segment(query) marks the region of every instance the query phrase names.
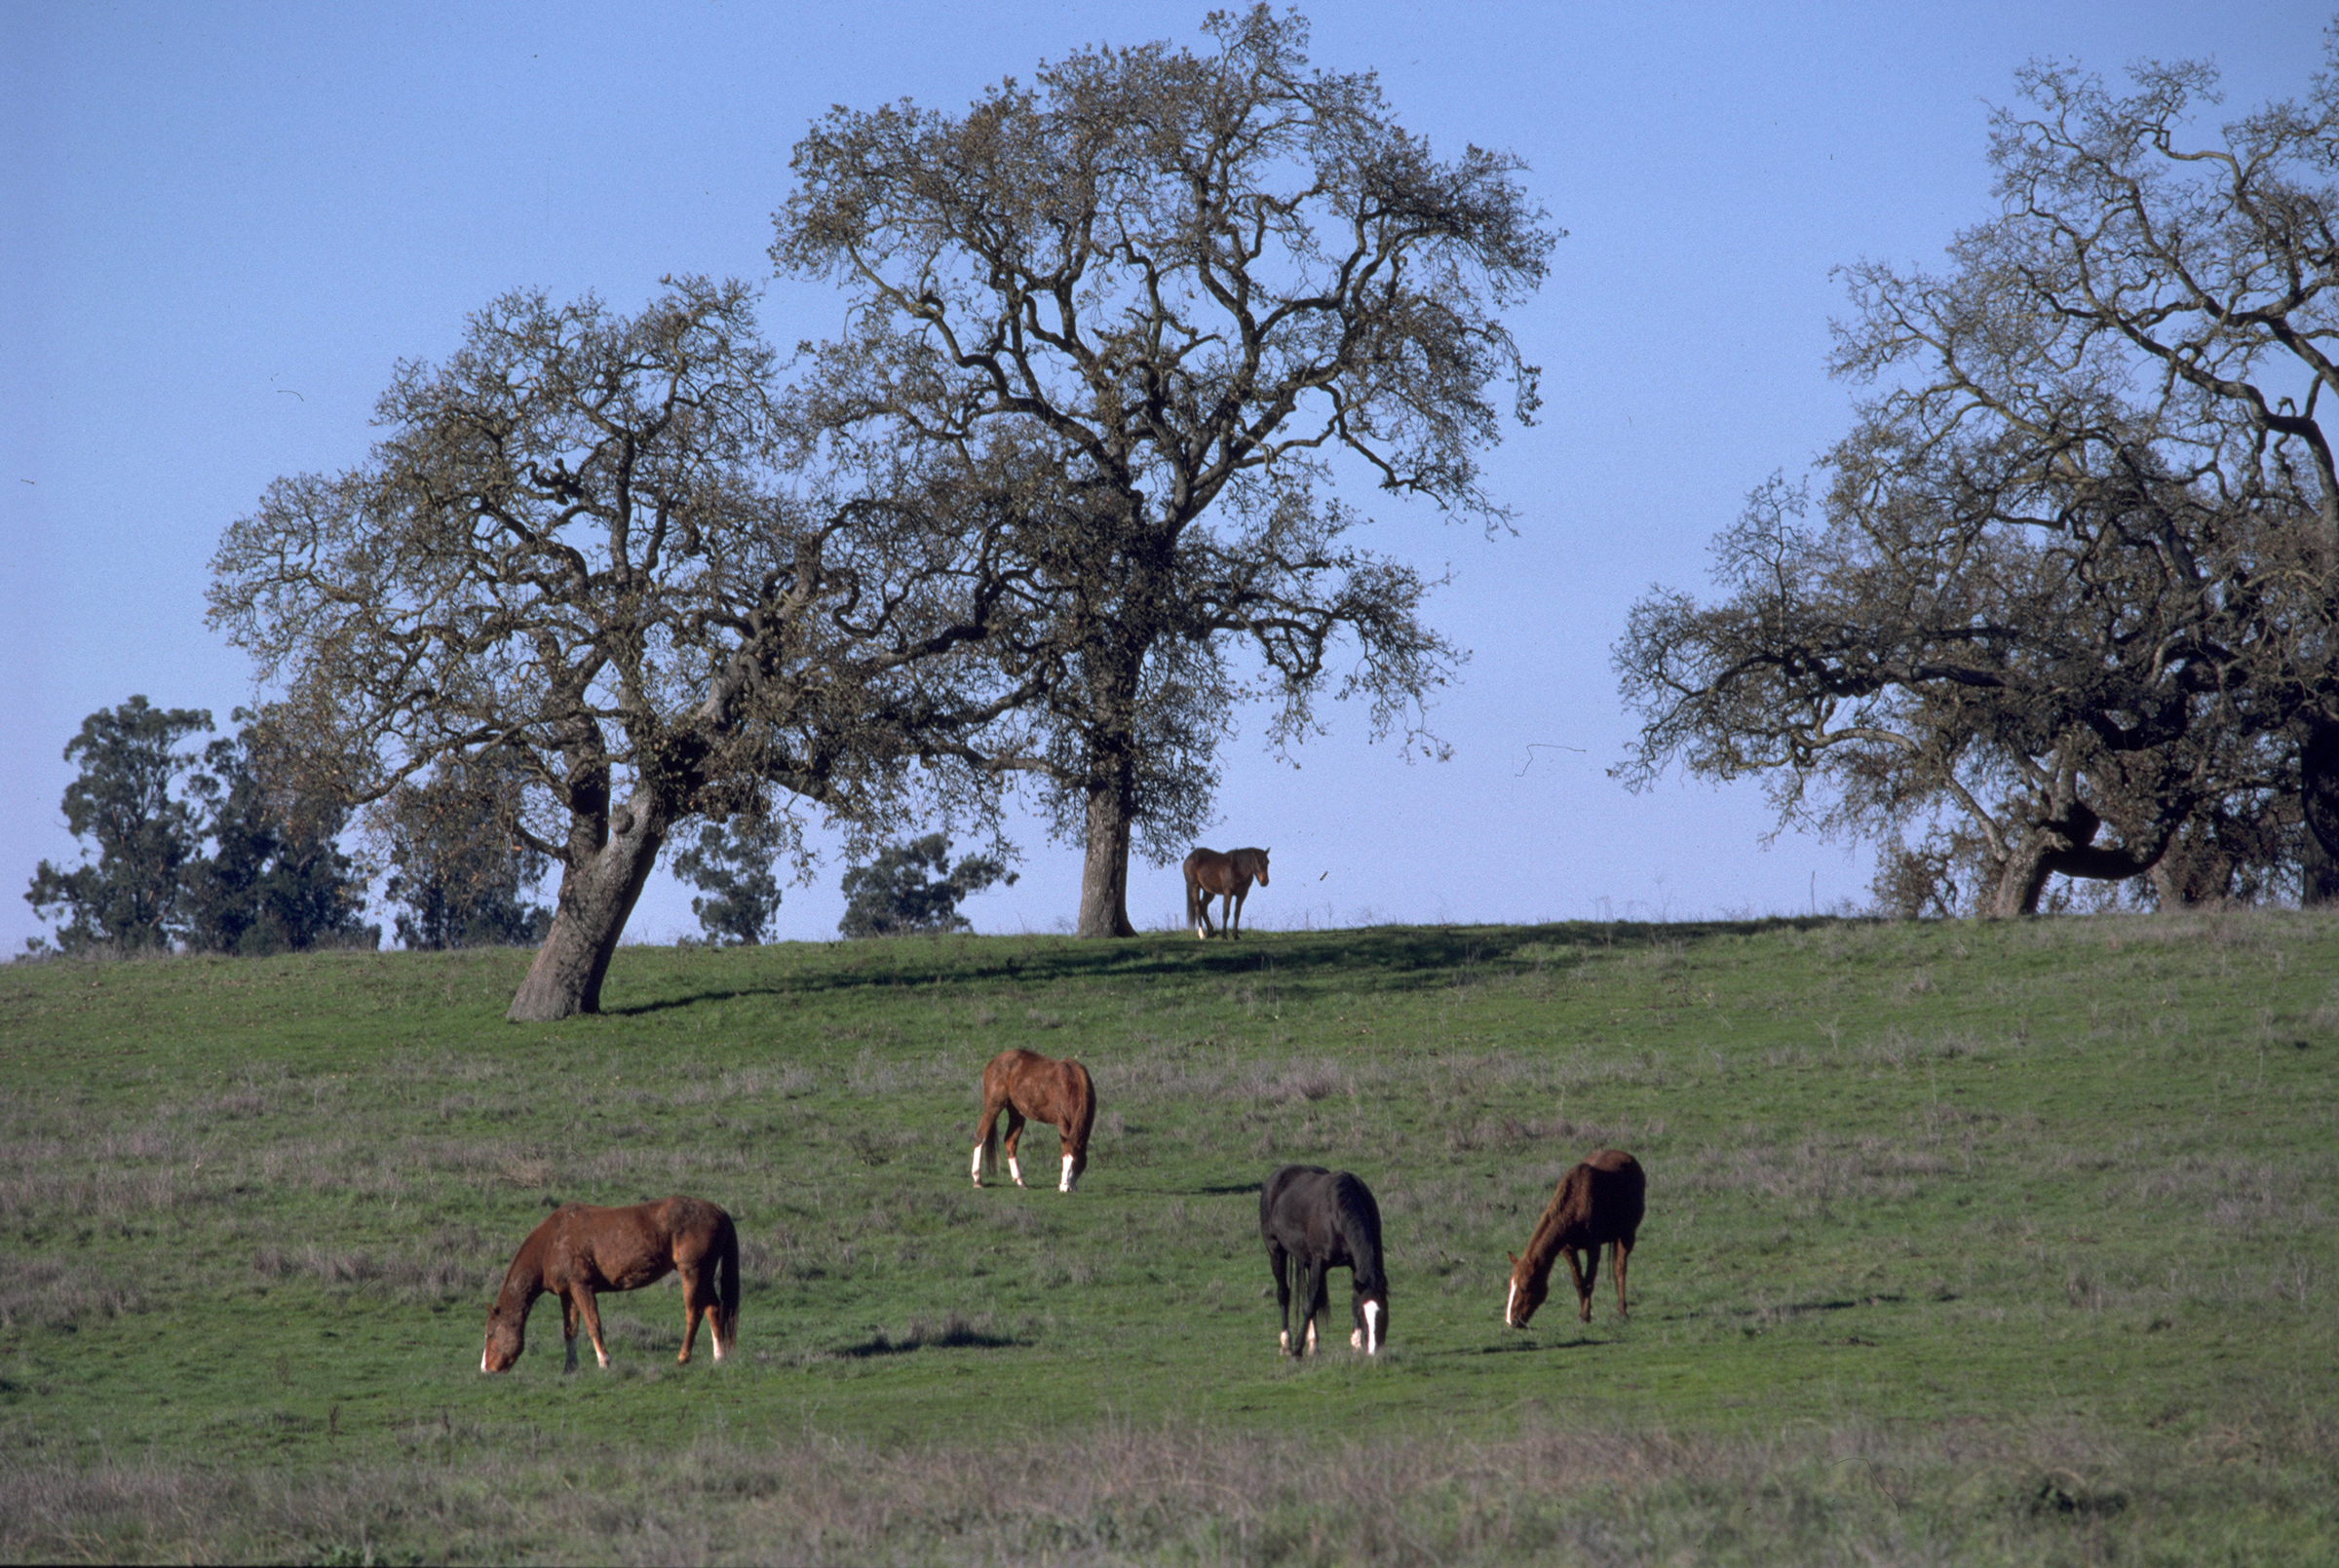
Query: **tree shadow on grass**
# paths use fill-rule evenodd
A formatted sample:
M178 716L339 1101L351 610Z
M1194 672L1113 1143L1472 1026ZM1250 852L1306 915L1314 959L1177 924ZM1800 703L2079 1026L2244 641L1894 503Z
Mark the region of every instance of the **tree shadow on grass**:
M811 961L779 947L726 949L700 960L731 971L674 994L603 1010L610 1016L637 1016L709 1003L946 986L1213 978L1266 980L1287 990L1409 991L1449 985L1483 966L1546 962L1553 950L1585 956L1838 923L1831 917L1783 917L1757 921L1648 922L1568 922L1532 926L1390 926L1318 932L1267 932L1246 942L1196 943L1178 934L1150 934L1110 941L1053 937L908 937L828 944ZM742 982L738 966L764 970Z

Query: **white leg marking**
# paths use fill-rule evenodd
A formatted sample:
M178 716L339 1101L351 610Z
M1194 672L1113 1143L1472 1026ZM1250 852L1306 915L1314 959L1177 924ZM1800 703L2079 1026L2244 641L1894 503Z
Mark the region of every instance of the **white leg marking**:
M975 1146L972 1164L972 1174L974 1186L981 1187L982 1144L978 1142Z
M1062 1157L1062 1171L1058 1190L1069 1194L1073 1189L1073 1157L1068 1154Z
M718 1362L722 1361L726 1355L726 1347L720 1334L709 1319L709 1330L713 1349L713 1358Z
M1350 1344L1352 1351L1362 1350L1364 1346L1364 1338L1361 1330L1352 1328Z
M1291 1343L1288 1329L1279 1330L1279 1355L1288 1357L1291 1353Z
M1311 1318L1307 1323L1305 1333L1305 1347L1304 1354L1312 1355L1316 1353L1318 1334L1315 1320Z
M1367 1355L1377 1355L1379 1344L1378 1321L1381 1308L1379 1302L1368 1302L1363 1306L1366 1323L1364 1348Z
M599 1366L604 1369L609 1365L609 1359L600 1346L596 1344L594 1348L597 1361Z
M1015 1157L1011 1156L1009 1160L1009 1167L1013 1178L1016 1184L1020 1187L1025 1185L1019 1173L1019 1161Z

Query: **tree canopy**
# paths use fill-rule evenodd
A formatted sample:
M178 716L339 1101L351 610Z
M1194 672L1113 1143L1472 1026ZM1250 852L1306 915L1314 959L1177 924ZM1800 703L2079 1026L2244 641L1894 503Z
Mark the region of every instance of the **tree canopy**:
M2339 91L2326 73L2304 104L2270 104L2202 140L2189 127L2191 107L2214 96L2207 66L2140 66L2126 96L2073 67L2032 65L2018 79L2027 109L1997 112L1990 145L2001 213L1958 235L1942 275L1869 262L1848 269L1855 315L1837 326L1836 372L1875 385L1852 434L1825 454L1821 524L1801 522L1802 490L1775 480L1716 543L1718 604L1662 592L1640 602L1615 654L1627 700L1645 717L1640 743L1620 774L1639 785L1675 761L1701 776L1769 775L1783 817L1879 841L1888 905L2030 911L2051 874L2118 880L2156 871L2155 892L2173 899L2240 895L2317 855L2318 743L2339 712L2329 657L2339 492L2316 406L2334 382L2332 287L2339 278L2338 202L2322 176L2339 151Z
M809 480L788 466L772 366L743 285L683 279L635 315L514 293L472 318L463 347L442 364L403 363L376 410L385 433L366 463L344 473L283 478L226 534L214 563L212 617L286 693L271 713L323 786L347 802L378 801L441 763L486 759L523 789L508 820L513 840L561 866L556 912L511 1016L536 1020L595 1009L610 957L660 847L678 822L802 798L861 824L884 824L904 790L902 736L963 716L928 667L975 635L965 583L983 542L961 531L947 494L888 453Z
M1367 701L1376 732L1423 742L1422 706L1461 656L1419 618L1428 585L1410 568L1349 544L1358 516L1332 493L1336 463L1491 524L1508 515L1482 488L1476 453L1500 435L1500 385L1522 422L1536 407L1536 380L1499 316L1539 285L1553 235L1521 188L1516 159L1473 147L1446 161L1391 118L1372 75L1310 68L1305 21L1260 8L1208 19L1216 51L1200 55L1164 44L1087 50L987 90L962 114L900 104L829 114L794 149L798 187L778 215L774 258L782 270L838 281L853 296L848 334L817 348L796 397L800 422L850 453L904 452L978 498L1000 585L983 649L1006 722L935 745L984 771L1039 782L1059 834L1086 840L1079 932L1125 935L1131 838L1158 861L1175 859L1210 815L1214 752L1246 692L1269 697L1279 745L1314 731L1319 694Z

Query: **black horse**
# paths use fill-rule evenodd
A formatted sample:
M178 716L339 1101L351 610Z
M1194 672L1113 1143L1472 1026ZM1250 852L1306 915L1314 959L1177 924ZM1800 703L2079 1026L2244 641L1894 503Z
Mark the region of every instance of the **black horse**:
M1328 1309L1328 1270L1347 1266L1353 1274L1352 1347L1376 1356L1389 1334L1388 1287L1383 1267L1380 1217L1372 1193L1356 1175L1310 1166L1289 1166L1277 1170L1262 1186L1259 1227L1275 1279L1279 1302L1279 1346L1283 1355L1313 1353L1316 1347L1316 1319ZM1295 1345L1289 1314L1293 1293L1286 1263L1296 1265L1296 1285L1302 1313L1301 1342Z

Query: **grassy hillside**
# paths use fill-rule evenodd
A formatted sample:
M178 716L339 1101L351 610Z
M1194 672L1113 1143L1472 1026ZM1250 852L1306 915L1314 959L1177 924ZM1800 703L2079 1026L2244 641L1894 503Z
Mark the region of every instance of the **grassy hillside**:
M1238 944L973 937L619 955L599 1017L521 1030L500 1020L527 954L379 955L8 967L0 983L0 1554L350 1561L592 1559L2296 1561L2339 1554L2339 921L2260 915L1978 925L1808 922L1258 933ZM539 1303L525 1358L503 1379L477 1372L484 1307L514 1246L555 1202L630 1203L681 1190L724 1204L745 1240L741 1359L675 1367L680 1296L668 1286L602 1299L614 1367L563 1376L556 1305ZM1255 1214L1259 1179L1290 1160L1355 1169L1380 1197L1393 1277L1390 1355L1280 1361ZM1605 1284L1584 1326L1563 1281L1530 1333L1501 1326L1505 1268L1563 1168L1602 1143L1634 1150L1652 1182L1627 1325ZM1014 1044L1088 1062L1102 1105L1083 1191L972 1189L966 1174L980 1064ZM1026 1169L1054 1173L1054 1132L1032 1130Z

